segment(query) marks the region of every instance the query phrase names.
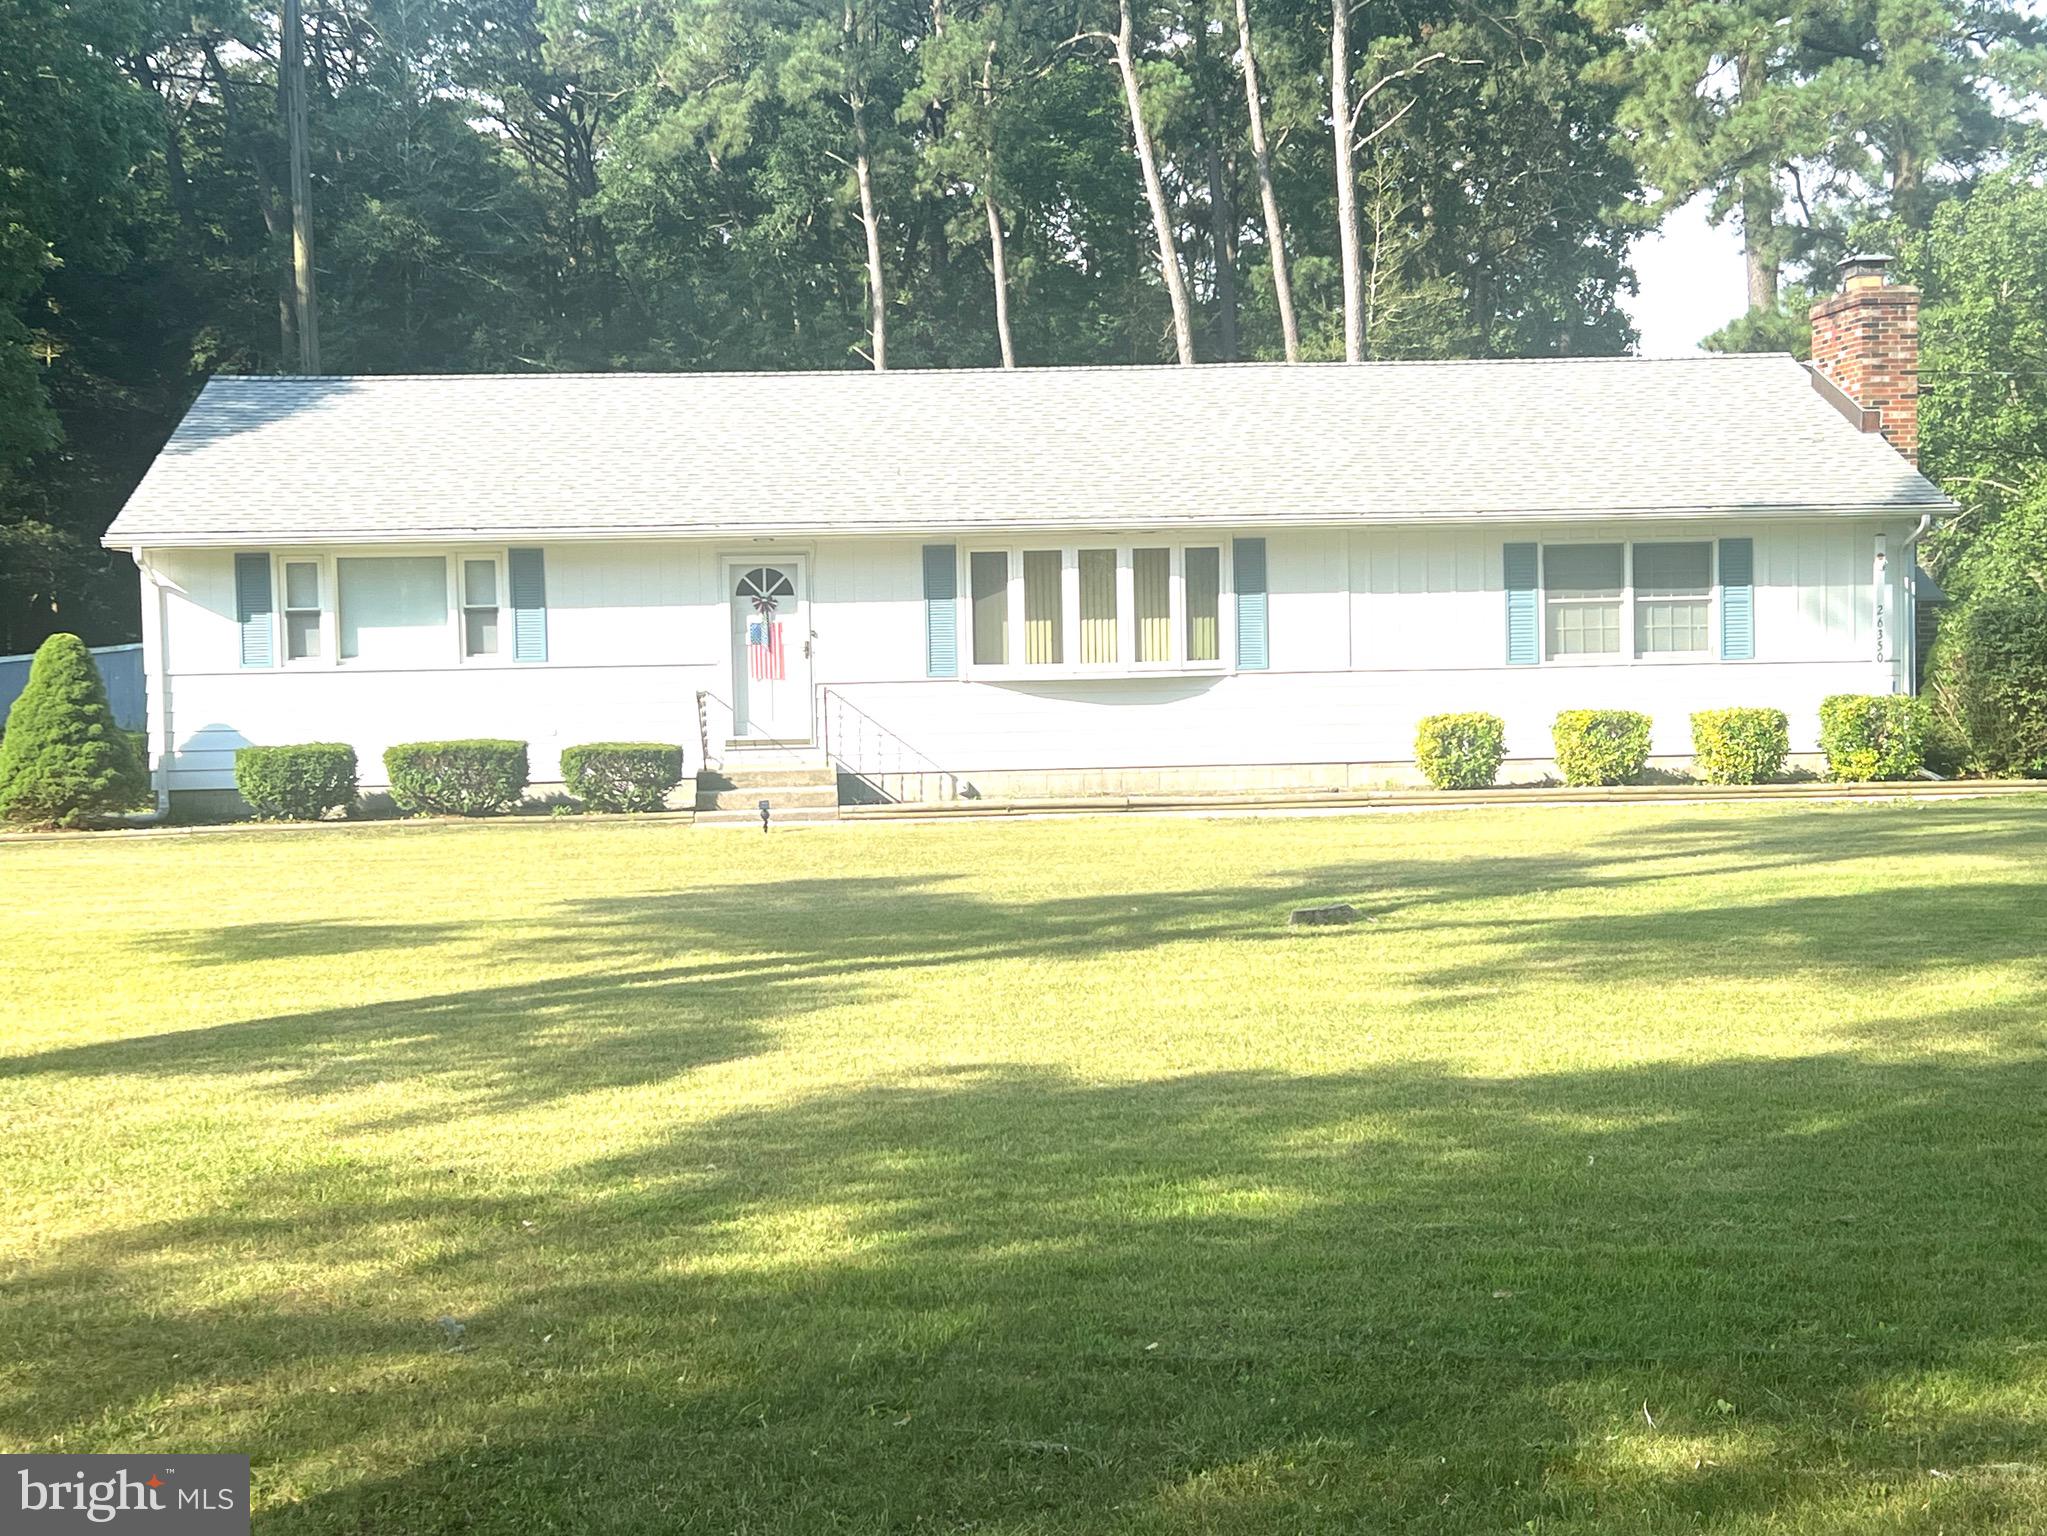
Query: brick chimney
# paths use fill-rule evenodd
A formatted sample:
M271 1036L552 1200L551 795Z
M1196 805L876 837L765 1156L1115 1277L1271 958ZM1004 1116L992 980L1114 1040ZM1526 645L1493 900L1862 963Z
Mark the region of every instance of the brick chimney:
M1857 254L1838 263L1843 291L1813 304L1810 313L1812 332L1811 355L1812 367L1860 409L1863 430L1879 430L1902 455L1916 464L1918 449L1918 289L1890 284L1887 273L1892 257Z

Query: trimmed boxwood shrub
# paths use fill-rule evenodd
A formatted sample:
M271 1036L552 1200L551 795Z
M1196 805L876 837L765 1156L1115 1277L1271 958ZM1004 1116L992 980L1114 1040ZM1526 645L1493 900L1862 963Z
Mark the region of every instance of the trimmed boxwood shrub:
M428 814L482 815L505 811L522 797L529 778L527 743L522 741L486 739L402 743L386 750L384 760L393 799L403 808Z
M1553 738L1556 761L1566 783L1575 786L1617 785L1629 782L1643 770L1649 754L1651 722L1647 715L1624 710L1569 710L1561 712L1554 721Z
M2047 777L2047 593L2030 586L1982 591L1942 615L1929 666L1928 685L1931 736L1927 754L1930 766L1949 773L1963 767L1994 776Z
M668 794L682 780L684 755L681 746L656 743L592 743L568 747L561 755L564 781L571 792L597 810L616 812L640 812L662 810Z
M0 737L0 820L31 826L81 827L100 817L134 810L149 798L149 785L144 756L136 750L132 735L118 728L100 674L88 648L77 635L59 633L46 639L34 655L27 683L6 717L4 737Z
M1777 709L1735 707L1695 712L1691 718L1696 772L1705 782L1718 785L1751 785L1765 782L1780 774L1789 751L1788 718Z
M1826 698L1820 706L1821 744L1833 779L1850 782L1895 780L1915 776L1924 765L1927 734L1927 714L1922 700L1908 695L1837 695Z
M1435 714L1420 721L1416 744L1416 764L1432 785L1439 789L1479 789L1493 786L1504 754L1504 722L1498 717L1484 712Z
M343 743L308 743L291 745L246 747L235 752L235 774L238 791L258 817L268 819L317 820L333 809L350 806L357 798L358 764L354 748Z

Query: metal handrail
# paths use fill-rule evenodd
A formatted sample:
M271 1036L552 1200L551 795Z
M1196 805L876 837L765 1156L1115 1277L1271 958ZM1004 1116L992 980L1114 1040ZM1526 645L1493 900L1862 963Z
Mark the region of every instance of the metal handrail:
M723 708L728 722L736 722L736 710L732 704L710 690L699 688L696 697L701 760L706 769L723 768L723 751L714 755L711 749L713 736L710 725L710 705L716 704Z
M882 781L889 776L936 777L945 800L976 797L972 785L962 786L959 776L941 765L829 685L817 686L821 742L827 758L838 770L865 783L872 791L889 799Z

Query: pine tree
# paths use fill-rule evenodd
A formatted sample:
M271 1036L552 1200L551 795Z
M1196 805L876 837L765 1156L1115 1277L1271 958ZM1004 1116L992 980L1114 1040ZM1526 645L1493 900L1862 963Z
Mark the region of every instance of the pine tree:
M61 633L48 638L35 654L28 683L7 716L5 736L0 738L0 820L36 826L81 827L97 816L132 810L147 796L147 774L132 741L116 724L100 674L85 644L76 635Z

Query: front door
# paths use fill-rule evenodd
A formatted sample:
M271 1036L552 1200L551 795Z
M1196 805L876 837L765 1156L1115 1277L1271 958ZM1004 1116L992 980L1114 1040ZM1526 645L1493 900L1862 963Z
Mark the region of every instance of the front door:
M741 738L804 741L812 740L811 638L802 561L785 559L771 562L745 562L728 565L734 664L733 697L736 736Z

